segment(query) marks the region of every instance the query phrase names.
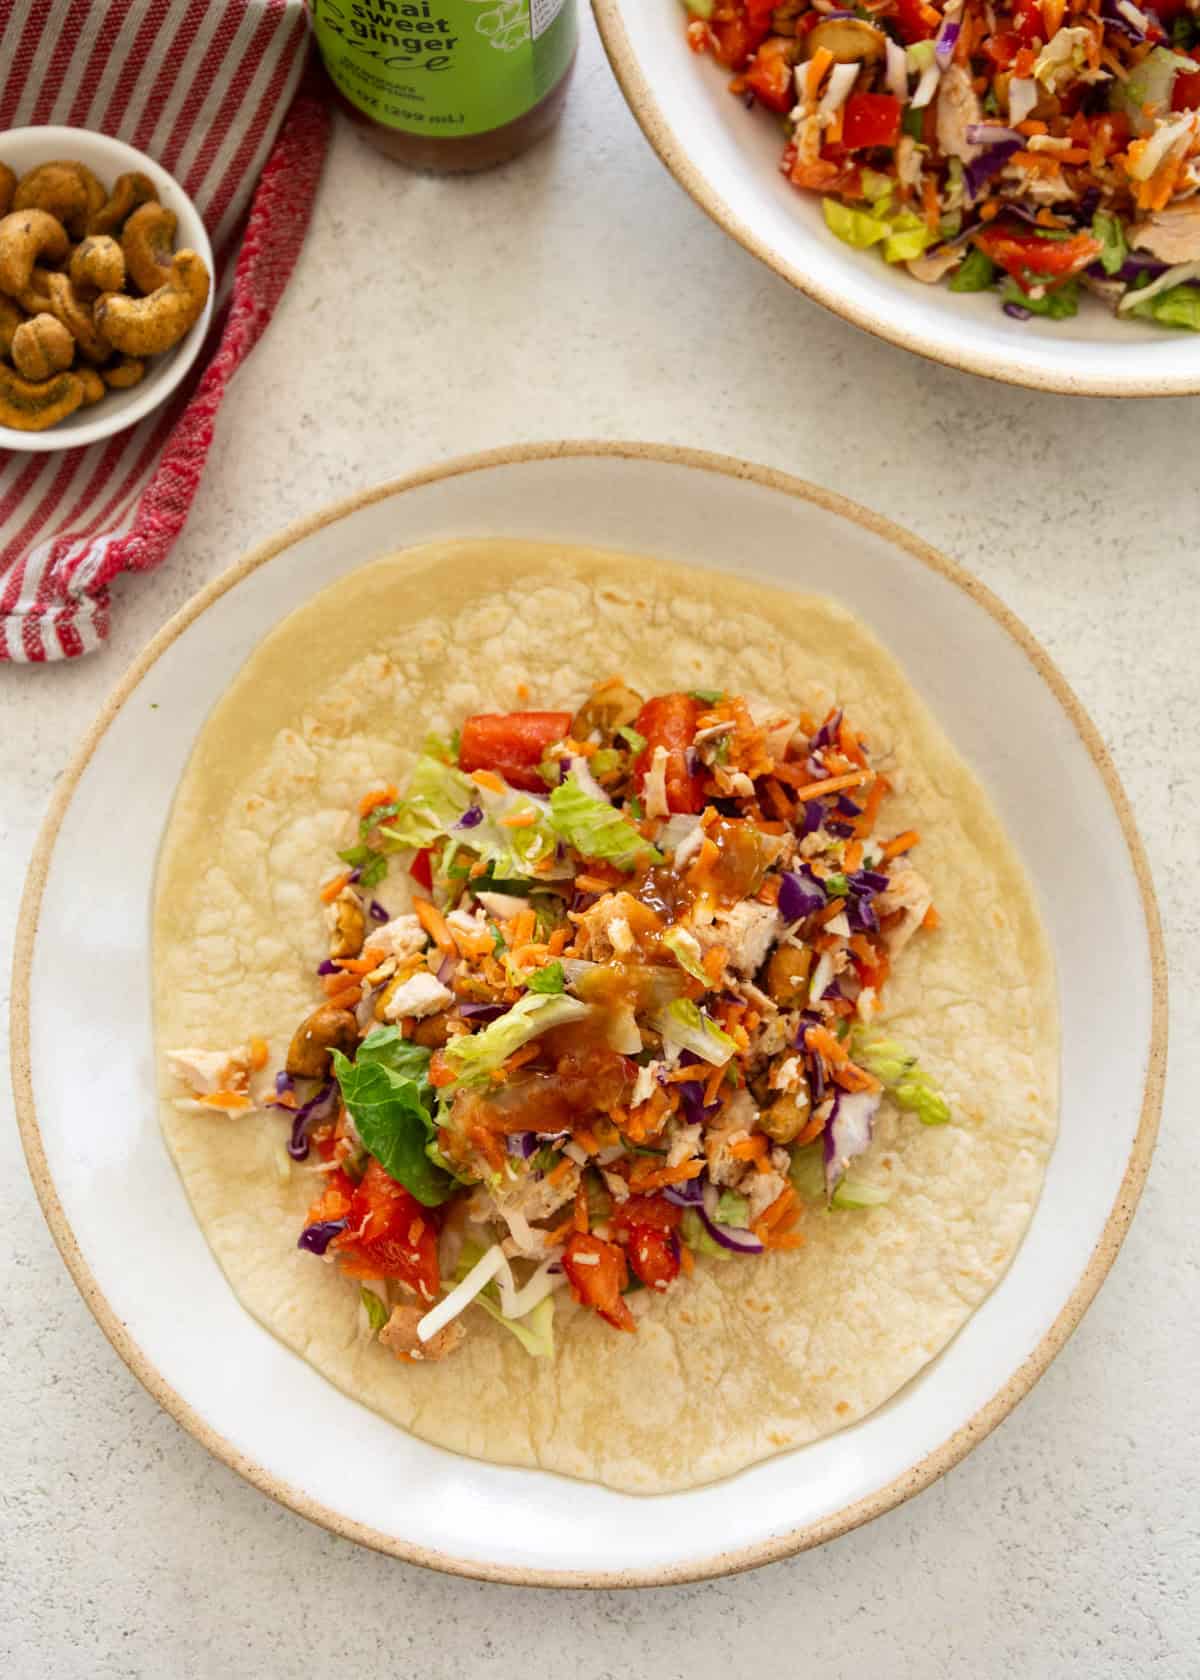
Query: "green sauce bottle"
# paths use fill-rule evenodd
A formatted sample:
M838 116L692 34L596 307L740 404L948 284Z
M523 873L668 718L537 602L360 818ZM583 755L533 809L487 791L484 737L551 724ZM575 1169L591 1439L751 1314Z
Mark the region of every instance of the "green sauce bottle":
M394 160L418 168L446 172L487 169L523 152L550 129L561 114L577 44L576 0L308 0L323 64L340 104L367 142Z

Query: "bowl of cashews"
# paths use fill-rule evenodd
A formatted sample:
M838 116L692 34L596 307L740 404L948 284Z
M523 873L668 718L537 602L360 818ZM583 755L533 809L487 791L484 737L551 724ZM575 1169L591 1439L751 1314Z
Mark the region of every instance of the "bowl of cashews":
M0 132L0 449L43 451L82 447L127 429L163 403L176 390L201 350L213 312L214 264L210 241L195 206L174 179L148 156L119 140L78 128L48 126Z

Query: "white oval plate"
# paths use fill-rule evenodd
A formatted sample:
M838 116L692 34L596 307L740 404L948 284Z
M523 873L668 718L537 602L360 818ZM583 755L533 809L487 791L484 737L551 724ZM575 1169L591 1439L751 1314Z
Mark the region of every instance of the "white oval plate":
M113 1345L162 1404L214 1452L269 1493L334 1530L407 1559L489 1579L598 1586L680 1581L750 1567L834 1536L899 1502L956 1462L1031 1386L1077 1322L1120 1246L1149 1162L1161 1093L1165 1030L1162 946L1146 867L1127 804L1097 733L1035 641L981 585L910 536L846 502L793 480L720 457L633 445L530 446L464 460L336 505L261 547L200 593L156 638L118 687L64 779L35 855L23 909L14 985L14 1078L25 1147L44 1210L71 1272ZM983 776L1034 881L1059 966L1063 1037L1061 1132L1038 1210L1010 1271L947 1349L887 1406L841 1434L693 1492L641 1499L549 1474L482 1464L417 1442L345 1396L275 1340L239 1306L198 1229L159 1132L154 1089L148 906L156 854L176 784L204 718L254 647L293 608L359 565L403 545L487 534L624 548L837 595L895 650L962 755Z
M1117 322L1097 300L1086 299L1074 320L1017 322L1005 316L995 293L959 294L914 280L901 266L887 265L875 250L855 251L826 228L818 195L794 189L778 171L784 138L778 120L760 111L749 112L728 90L729 73L690 50L685 35L686 13L678 0L591 0L604 44L630 109L664 164L701 207L734 239L808 296L876 336L951 366L1015 384L1078 395L1146 396L1191 394L1200 391L1200 335L1139 322Z

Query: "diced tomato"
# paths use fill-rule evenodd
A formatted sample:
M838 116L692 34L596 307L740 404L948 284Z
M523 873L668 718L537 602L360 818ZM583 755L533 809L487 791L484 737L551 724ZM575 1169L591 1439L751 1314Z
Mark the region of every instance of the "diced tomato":
M746 88L753 92L757 100L772 110L782 114L789 112L796 99L792 58L794 44L784 37L771 37L761 46L742 77Z
M1200 108L1200 68L1195 73L1177 74L1172 87L1172 110L1178 112ZM1200 65L1200 49L1193 49L1187 56Z
M682 1219L682 1208L658 1195L632 1195L614 1209L610 1224L618 1231L629 1231L639 1227L651 1228L668 1233L678 1228Z
M1023 44L1021 37L1014 30L997 31L984 40L982 50L999 69L1007 69L1013 64Z
M424 1301L432 1302L439 1292L438 1233L434 1212L422 1206L372 1158L360 1183L353 1187L347 1231L332 1242L344 1271L350 1276L395 1278L411 1286Z
M590 1234L577 1232L570 1238L563 1256L562 1265L576 1299L595 1310L616 1329L636 1331L635 1321L621 1293L628 1283L628 1272L624 1250L619 1246Z
M779 0L745 0L745 7L748 23L752 29L770 28L773 14Z
M844 106L841 144L848 150L880 146L889 147L895 144L900 129L901 105L897 98L884 94L864 93L850 95Z
M1188 0L1145 0L1145 9L1154 14L1162 21L1167 22L1189 10ZM1188 55L1195 57L1194 53Z
M659 1291L665 1289L678 1275L680 1268L679 1240L675 1235L639 1225L630 1233L628 1241L628 1258L632 1270L646 1287Z
M693 742L700 708L698 702L685 693L671 693L654 697L642 707L635 728L646 739L646 746L635 764L635 773L642 778L651 765L656 748L663 747L668 754L665 772L665 783L668 806L671 813L699 813L703 808L703 774L689 772L686 755Z
M730 18L714 17L708 25L715 43L715 55L719 62L731 69L741 70L768 35L771 27L770 12L763 8L756 8L754 18L743 10Z
M409 868L410 876L427 891L432 892L433 882L431 856L431 851L428 847L417 852Z
M462 771L489 770L502 776L513 787L545 793L547 787L537 772L537 766L549 746L569 733L571 714L566 712L528 711L505 714L476 714L462 725L459 764Z
M894 14L898 30L905 44L912 44L933 37L937 28L936 20L925 16L928 9L920 0L894 0Z
M340 1219L349 1215L355 1189L353 1181L339 1168L325 1176L324 1192L309 1208L305 1221L305 1225Z
M991 260L1011 275L1024 290L1028 291L1038 284L1058 284L1071 277L1097 258L1101 249L1099 242L1085 234L1077 234L1066 240L1043 239L1024 231L1012 223L990 225L975 235L975 242Z
M1013 26L1022 44L1031 47L1035 41L1046 41L1048 34L1047 26L1041 8L1040 0L1016 0L1013 10Z

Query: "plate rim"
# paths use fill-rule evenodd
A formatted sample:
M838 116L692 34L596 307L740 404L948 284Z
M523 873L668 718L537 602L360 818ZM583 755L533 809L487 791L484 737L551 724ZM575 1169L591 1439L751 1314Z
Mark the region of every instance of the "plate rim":
M1188 396L1200 393L1200 373L1160 379L1059 375L982 352L952 351L931 335L899 326L851 302L781 257L751 230L692 162L672 128L632 46L624 21L624 0L591 0L592 10L608 61L628 108L662 165L714 223L741 247L803 295L876 338L947 367L1010 386L1072 396L1135 399Z
M776 1562L840 1536L907 1501L952 1468L1026 1396L1076 1328L1110 1269L1127 1232L1148 1173L1161 1113L1167 1046L1167 967L1161 925L1148 862L1127 796L1100 733L1049 655L1019 618L983 582L947 556L886 518L846 498L787 473L722 454L670 444L581 439L519 444L465 455L354 493L290 523L251 549L193 595L153 636L117 681L59 779L36 839L21 898L13 960L10 1041L15 1111L28 1170L51 1234L76 1287L115 1351L155 1400L210 1453L268 1496L330 1532L404 1561L470 1579L522 1586L603 1589L676 1585L726 1576ZM80 1249L50 1173L35 1109L30 1048L30 986L38 921L53 850L76 788L110 725L164 651L216 600L296 542L376 502L443 480L500 467L595 457L649 461L742 479L829 512L893 544L962 589L1012 637L1059 701L1101 775L1120 827L1140 894L1150 959L1151 1030L1139 1118L1122 1179L1100 1235L1067 1301L1027 1358L971 1418L904 1473L871 1494L827 1516L756 1543L682 1564L624 1570L557 1570L481 1562L416 1545L347 1517L263 1468L210 1425L162 1376L109 1304Z

